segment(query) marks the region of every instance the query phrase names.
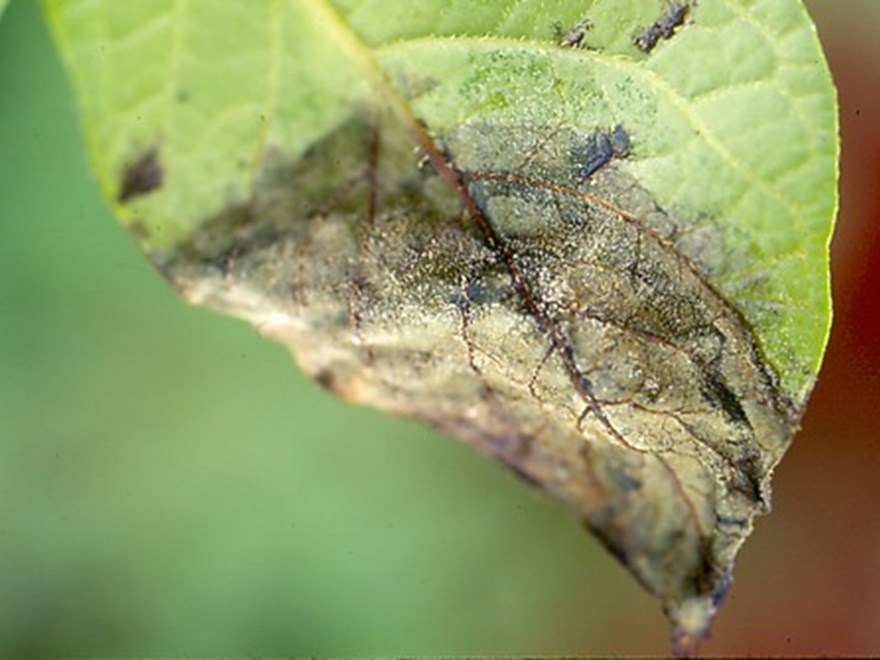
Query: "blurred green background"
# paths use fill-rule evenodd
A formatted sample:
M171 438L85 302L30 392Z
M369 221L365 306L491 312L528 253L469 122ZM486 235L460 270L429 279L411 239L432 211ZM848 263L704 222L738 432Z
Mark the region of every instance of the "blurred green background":
M102 203L86 165L70 92L34 0L13 0L0 20L0 654L137 655L649 654L666 652L666 626L657 604L563 511L462 445L421 426L337 402L301 375L283 349L244 324L186 306L148 265ZM810 2L840 90L844 147L842 216L834 247L837 317L826 366L796 443L776 475L773 515L763 519L741 555L733 589L704 650L711 654L880 654L880 442L880 194L880 66L880 1Z

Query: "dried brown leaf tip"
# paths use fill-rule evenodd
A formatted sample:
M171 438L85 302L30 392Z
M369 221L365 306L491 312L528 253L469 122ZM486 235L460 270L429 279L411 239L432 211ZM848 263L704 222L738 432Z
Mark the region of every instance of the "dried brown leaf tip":
M303 368L341 397L417 418L465 440L566 505L664 604L682 648L702 636L729 583L735 553L750 531L754 517L767 509L769 474L788 444L796 415L779 392L747 322L708 282L691 256L671 242L666 228L682 224L613 161L630 148L622 126L586 134L562 127L466 123L438 137L444 148L423 142L388 114L352 119L292 163L280 158L265 163L251 199L204 224L201 233L162 266L187 298L245 318L292 348ZM436 176L428 176L416 166L420 149L430 151ZM588 192L571 174L588 173Z
M655 21L644 28L633 37L633 44L644 53L649 53L654 49L661 39L667 40L673 37L678 29L683 25L696 6L696 2L680 2L674 0L666 3L666 7L662 15Z

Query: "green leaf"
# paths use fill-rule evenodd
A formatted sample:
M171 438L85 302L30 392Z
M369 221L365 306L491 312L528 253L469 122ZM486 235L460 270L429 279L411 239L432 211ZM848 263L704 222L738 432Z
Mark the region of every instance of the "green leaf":
M0 17L2 17L2 15L8 3L8 0L0 0Z
M303 368L340 396L424 419L469 441L563 501L662 601L684 646L702 636L730 579L735 553L768 503L770 474L790 442L820 364L829 328L828 242L836 208L837 127L834 90L811 22L798 0L728 0L688 5L641 0L461 2L321 1L251 2L48 1L46 10L77 93L92 162L104 194L156 264L187 299L248 319L292 348Z

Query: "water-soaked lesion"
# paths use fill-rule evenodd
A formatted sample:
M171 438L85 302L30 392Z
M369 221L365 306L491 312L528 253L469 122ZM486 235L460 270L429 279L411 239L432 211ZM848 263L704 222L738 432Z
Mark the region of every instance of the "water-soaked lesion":
M429 146L432 168L418 167L424 145L390 116L366 114L345 124L293 163L271 152L251 199L211 220L197 236L160 265L188 298L246 318L291 347L303 368L339 396L418 418L465 439L562 502L597 535L663 603L682 635L700 636L730 580L733 558L755 517L767 509L769 475L788 443L796 415L779 391L744 318L711 286L697 260L678 249L678 231L686 222L661 208L613 158L582 179L583 154L592 137L561 127L461 125Z

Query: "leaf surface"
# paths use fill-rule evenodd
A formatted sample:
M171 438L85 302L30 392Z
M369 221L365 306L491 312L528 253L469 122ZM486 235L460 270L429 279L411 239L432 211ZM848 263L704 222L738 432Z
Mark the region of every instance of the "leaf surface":
M571 2L226 1L222 3L83 0L47 3L48 14L77 93L92 161L106 196L168 279L190 300L249 320L290 347L304 369L344 398L420 418L469 441L564 503L662 600L682 649L703 635L730 579L734 558L756 515L769 507L769 476L789 444L819 366L830 322L827 245L836 206L836 122L834 93L813 26L797 0L700 2L679 22L654 0ZM637 49L632 35L657 37L652 48Z

